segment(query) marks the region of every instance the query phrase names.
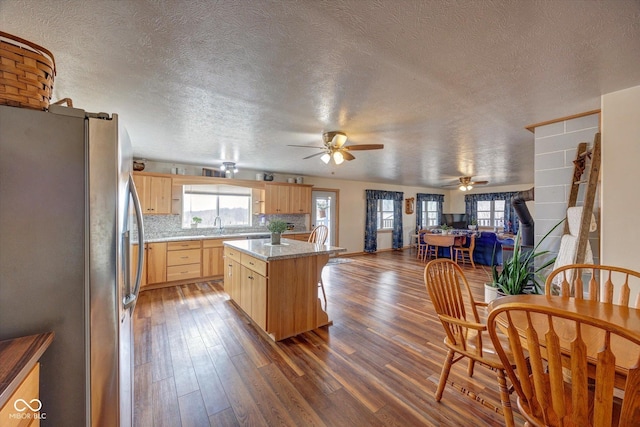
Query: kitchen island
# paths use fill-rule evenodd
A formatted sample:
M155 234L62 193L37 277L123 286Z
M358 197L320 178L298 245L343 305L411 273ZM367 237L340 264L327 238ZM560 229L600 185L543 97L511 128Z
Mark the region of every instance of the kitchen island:
M327 314L323 309L318 294L318 286L323 268L332 254L347 251L343 248L286 239L282 239L282 245L271 245L269 238L250 240L224 241L225 270L224 287L233 302L246 313L249 318L272 339L278 341L323 326L332 324Z

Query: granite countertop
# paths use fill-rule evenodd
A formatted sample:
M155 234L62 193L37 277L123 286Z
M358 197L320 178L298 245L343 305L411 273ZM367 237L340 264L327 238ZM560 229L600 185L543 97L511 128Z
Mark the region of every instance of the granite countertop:
M270 239L253 239L230 241L224 242L224 245L235 248L242 252L246 253L264 261L269 261L294 258L298 258L326 254L334 254L340 252L345 252L346 248L311 243L283 238L281 245L271 245Z
M261 232L230 233L201 234L201 235L159 236L157 237L145 238L146 243L168 242L175 241L201 240L203 239L249 239L256 236L269 236L271 232L267 231ZM309 233L312 231L290 231L283 233L283 238L288 235ZM137 235L132 235L133 239L132 243L137 243Z
M0 341L0 407L3 407L14 392L19 386L32 368L52 342L54 337L54 332L50 332L41 334Z

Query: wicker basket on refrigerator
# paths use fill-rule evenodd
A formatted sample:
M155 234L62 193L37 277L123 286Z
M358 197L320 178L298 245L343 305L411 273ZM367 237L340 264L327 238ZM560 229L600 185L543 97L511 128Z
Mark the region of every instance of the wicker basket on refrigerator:
M52 93L55 70L55 60L50 51L38 45L7 33L0 31L0 105L4 105L41 110L46 110L49 106Z

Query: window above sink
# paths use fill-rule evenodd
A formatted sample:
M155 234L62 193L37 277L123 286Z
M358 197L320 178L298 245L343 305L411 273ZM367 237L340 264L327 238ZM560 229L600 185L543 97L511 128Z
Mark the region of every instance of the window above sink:
M197 185L182 185L182 228L192 228L193 218L198 216L202 221L196 226L200 228L211 228L242 227L251 226L252 216L252 188L221 184L199 184Z

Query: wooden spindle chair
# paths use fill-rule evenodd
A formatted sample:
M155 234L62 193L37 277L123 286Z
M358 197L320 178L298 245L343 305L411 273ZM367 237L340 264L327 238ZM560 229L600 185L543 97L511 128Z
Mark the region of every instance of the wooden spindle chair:
M473 258L473 254L475 247L475 234L472 234L466 238L470 240L469 246L465 247L465 246L453 246L454 254L454 258L456 262L461 261L465 266L468 261L475 270L476 267Z
M640 331L632 331L622 326L584 315L552 307L513 302L502 304L490 312L487 324L490 336L517 395L518 408L529 426L600 427L627 427L640 425ZM614 390L617 369L626 369L627 377L622 390ZM508 335L509 354L502 344L502 330ZM631 360L629 366L617 367L621 360ZM509 364L510 360L515 360L516 370ZM621 352L634 352L623 357Z
M624 268L605 265L583 264L570 264L558 268L551 272L545 283L545 295L557 295L573 297L577 299L586 299L594 301L598 301L636 308L640 308L640 291L634 300L630 298L632 288L640 288L640 272ZM618 300L614 302L614 291L618 288L619 295ZM604 282L601 288L599 281L601 277ZM585 284L585 275L589 277Z
M324 245L327 239L328 235L328 227L324 225L317 225L312 231L308 239L308 243L315 243ZM322 271L320 274L320 278L317 286L321 289L324 301L324 308L326 311L327 303L327 299L322 278Z
M473 374L475 363L487 367L496 373L504 418L506 426L513 426L514 422L503 362L498 358L487 334L487 326L481 322L478 311L478 307L486 307L487 303L474 301L470 286L461 268L452 260L445 258L429 261L424 270L424 279L426 287L436 312L445 330L444 344L449 349L443 366L435 397L440 402L452 365L466 357L468 361L467 373L470 378ZM468 306L472 311L467 311Z

